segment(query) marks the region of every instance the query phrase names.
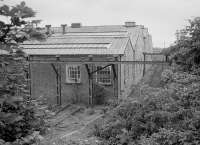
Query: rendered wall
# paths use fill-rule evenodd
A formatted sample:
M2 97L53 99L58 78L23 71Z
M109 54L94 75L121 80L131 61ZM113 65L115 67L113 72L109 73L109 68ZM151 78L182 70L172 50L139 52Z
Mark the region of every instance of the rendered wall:
M144 52L152 52L152 40L151 35L149 35L147 28L143 28L137 27L138 28L133 27L132 29L131 27L126 29L130 32L130 41L126 47L125 53L126 54L121 57L121 61L135 61L133 60L139 61L143 61L144 59L143 51ZM133 85L137 84L142 78L143 77L143 73L147 71L151 66L152 65L146 64L145 67L145 71L144 68L144 64L124 64L119 67L121 67L120 71L121 75L120 83L121 89L121 97L125 97L128 96L131 91L133 87ZM151 61L152 59L152 57L150 56L146 56L146 61ZM132 49L133 47L133 51Z
M121 87L120 86L121 90L121 97L123 98L127 96L130 92L135 81L135 65L133 64L121 64L121 85L120 83ZM125 50L125 54L121 57L121 61L131 61L135 60L135 56L134 51L131 45L131 41L129 41L127 45Z
M41 64L39 63L35 63L31 64L31 95L33 98L37 98L41 96L44 98L47 98L48 103L51 104L57 104L57 89L56 78L56 74L53 68L50 63ZM61 100L62 104L73 103L82 103L87 104L89 99L89 82L87 70L85 66L86 65L80 64L81 68L81 83L67 83L66 80L66 64L61 64ZM107 89L114 95L114 85L113 87L114 82L111 83L113 84L104 86ZM67 58L69 59L69 63L70 65L70 60L79 60L80 56L79 58L72 57L74 58ZM118 90L118 86L117 81L115 85L116 91L115 89L116 93ZM102 57L98 58L95 59L101 59L106 60ZM57 69L59 65L54 64ZM111 77L113 77L113 73L111 71ZM117 72L117 68L116 66L116 70Z

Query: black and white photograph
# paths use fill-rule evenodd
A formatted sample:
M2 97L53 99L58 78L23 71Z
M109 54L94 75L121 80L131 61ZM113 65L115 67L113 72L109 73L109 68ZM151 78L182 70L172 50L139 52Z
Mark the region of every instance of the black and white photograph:
M0 145L200 145L200 0L195 0L0 0Z

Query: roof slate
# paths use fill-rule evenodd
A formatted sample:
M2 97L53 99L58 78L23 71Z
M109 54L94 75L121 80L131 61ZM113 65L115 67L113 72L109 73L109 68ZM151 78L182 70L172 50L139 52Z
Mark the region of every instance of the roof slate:
M135 43L138 36L139 31L138 27L134 27L130 29L132 33L131 38L130 37L130 33L125 26L119 25L112 25L110 26L83 26L80 28L75 28L67 27L66 30L66 34L61 34L62 28L60 27L55 27L51 28L54 33L45 41L41 42L37 41L33 41L25 42L22 46L27 54L32 55L79 55L84 54L103 55L107 55L124 54L125 48L129 40L130 39L132 43ZM104 44L109 44L109 45L105 47ZM70 45L74 45L72 46L70 48ZM135 41L133 42L132 41L133 39Z
M32 55L59 55L63 54L66 55L91 54L95 55L116 54L124 54L124 50L127 43L129 39L128 37L110 38L106 38L100 37L102 38L97 37L93 38L79 38L75 37L73 38L57 39L53 41L48 41L37 43L29 43L23 44L24 50L27 54Z

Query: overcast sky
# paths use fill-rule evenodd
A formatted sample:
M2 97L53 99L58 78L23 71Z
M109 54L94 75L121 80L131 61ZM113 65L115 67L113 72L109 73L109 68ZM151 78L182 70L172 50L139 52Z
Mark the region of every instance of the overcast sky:
M73 22L80 22L84 25L107 25L111 24L118 25L124 24L125 21L135 21L139 25L143 25L148 28L151 35L152 35L154 47L164 47L164 42L166 47L173 43L175 39L175 30L183 28L188 24L187 19L193 18L200 15L200 0L24 0L28 6L32 7L37 13L35 20L36 19L42 19L41 27L42 26L47 24L51 24L53 26L60 26L60 24L67 24L69 25ZM4 3L11 5L21 2L21 0L5 0L2 2L0 2L1 6Z

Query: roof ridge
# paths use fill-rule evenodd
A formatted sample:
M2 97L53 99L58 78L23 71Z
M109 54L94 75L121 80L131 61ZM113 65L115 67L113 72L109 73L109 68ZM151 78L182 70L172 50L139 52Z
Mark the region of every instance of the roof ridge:
M93 37L95 36L77 36L79 37L75 36L71 36L67 37L52 37L48 39L64 39L75 38L79 39L83 38L81 39L91 38L95 39L96 38L96 39L101 38L114 38L112 39L119 38L129 38L129 36L117 36L119 37L113 36L108 36L104 37L98 36Z
M125 27L126 29L125 25L116 25L112 24L112 25L107 24L105 25L83 25L79 27L77 27L77 28L88 27ZM50 28L61 28L63 27L57 26L53 26ZM69 25L65 26L68 28L72 28L71 26ZM141 27L141 25L137 25L134 27ZM77 29L75 28L73 28L73 29Z
M71 43L24 43L20 45L61 45L74 44L110 44L110 42L84 42L86 43L80 42L82 43L74 42L75 43L69 42Z
M109 25L83 25L79 28L84 27L106 27L109 26L107 27L120 26L126 26L124 25L113 25L115 24L111 25L107 24ZM53 26L50 28L61 28L63 27L57 26ZM72 28L70 27L72 26L68 25L65 27L69 27ZM74 29L74 28L73 27L73 29Z

